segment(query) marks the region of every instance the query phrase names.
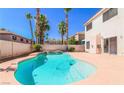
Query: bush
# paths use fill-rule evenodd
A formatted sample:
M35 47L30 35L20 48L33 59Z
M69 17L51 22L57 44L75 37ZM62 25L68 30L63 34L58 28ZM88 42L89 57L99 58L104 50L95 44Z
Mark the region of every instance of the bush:
M75 45L76 43L76 42L75 38L72 38L68 40L68 43L71 45Z
M75 50L75 48L73 47L71 47L67 50L70 52L74 52Z
M41 47L41 45L39 44L34 44L33 47L35 50L36 51L40 51Z

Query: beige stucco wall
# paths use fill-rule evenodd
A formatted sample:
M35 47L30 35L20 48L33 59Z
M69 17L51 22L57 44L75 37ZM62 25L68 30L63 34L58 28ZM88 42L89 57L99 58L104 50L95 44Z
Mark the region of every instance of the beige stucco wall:
M92 29L89 31L87 31L85 30L86 41L90 41L91 45L90 49L89 50L87 49L85 50L91 53L96 53L96 35L101 34L101 40L102 54L103 52L103 40L104 38L108 38L112 37L117 36L117 54L120 55L124 55L124 43L121 42L124 42L124 8L119 8L118 11L118 15L113 17L110 19L104 22L103 21L103 15L101 15L94 20L93 19L92 25ZM93 44L93 48L92 46Z
M121 42L124 42L124 8L119 8L118 11L118 15L112 18L104 23L103 23L102 27L103 26L101 30L101 36L103 36L103 38L107 38L117 36L117 54L120 55L124 55L124 43Z
M59 50L66 51L67 46L65 45L44 45L42 46L43 50L49 50L47 51L52 50ZM83 45L68 45L69 48L72 47L76 48L75 49L75 51L80 52L82 51L83 53L85 50L85 46Z
M0 40L0 59L9 58L7 57L17 56L31 52L31 45L29 44L19 43L10 41Z
M0 34L0 40L12 40L12 35L6 34Z
M81 34L76 34L75 37L76 41L80 41L84 39L85 39L85 35Z

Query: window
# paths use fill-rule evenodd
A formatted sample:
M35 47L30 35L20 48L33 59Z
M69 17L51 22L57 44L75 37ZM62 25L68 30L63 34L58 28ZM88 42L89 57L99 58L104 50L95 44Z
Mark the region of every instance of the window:
M91 28L92 30L92 22L90 23L86 26L86 30L89 31Z
M89 40L86 44L86 48L89 49L90 49L90 42Z
M17 38L14 34L12 37L13 40L16 40Z
M118 9L116 8L112 8L110 9L106 12L103 14L103 22L104 22L110 19L118 14Z
M26 40L26 43L28 43L28 40Z
M109 39L104 39L104 53L108 53L109 49Z
M23 38L21 38L20 41L23 41Z
M85 43L85 41L81 41L81 44L84 45Z

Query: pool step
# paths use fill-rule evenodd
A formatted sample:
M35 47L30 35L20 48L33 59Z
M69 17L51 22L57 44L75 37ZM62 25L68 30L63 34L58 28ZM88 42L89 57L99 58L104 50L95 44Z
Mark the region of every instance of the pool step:
M69 73L67 77L68 78L70 78L69 82L70 81L71 82L76 81L82 79L82 77L75 67L74 67L72 68L71 68Z
M84 74L82 73L83 69L82 71L79 67L81 65L77 66L77 63L74 68L76 72L77 72L79 77L82 77L79 79L84 79Z
M79 74L83 75L84 78L87 78L89 76L89 72L93 73L92 72L92 70L91 69L87 69L88 64L87 66L86 64L82 66L80 64L76 64L79 65L77 67L79 68L77 68L81 73Z

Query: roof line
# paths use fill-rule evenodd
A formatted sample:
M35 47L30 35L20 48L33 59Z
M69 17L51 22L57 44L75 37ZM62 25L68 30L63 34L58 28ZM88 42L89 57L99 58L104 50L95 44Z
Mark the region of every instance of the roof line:
M2 31L5 31L5 33L0 33L1 34L6 34L15 35L21 37L25 39L32 40L30 39L25 37L17 34L8 30L9 29L6 29ZM1 28L0 30L2 30Z
M92 21L102 14L110 9L111 8L104 8L102 9L98 12L86 22L84 24L85 26L92 22Z

